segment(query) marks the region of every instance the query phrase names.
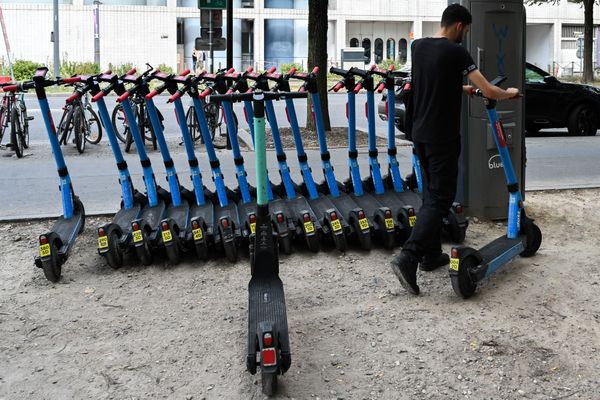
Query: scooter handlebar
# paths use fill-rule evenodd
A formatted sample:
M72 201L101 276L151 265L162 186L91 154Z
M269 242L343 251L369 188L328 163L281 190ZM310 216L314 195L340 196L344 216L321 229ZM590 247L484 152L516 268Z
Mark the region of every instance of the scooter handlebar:
M199 98L203 99L212 94L213 90L213 89L209 87L210 88L206 88L203 92L199 94Z
M317 74L319 73L319 67L317 66L315 66L312 71L311 73L316 75Z
M362 82L359 82L356 86L354 90L354 93L357 94L362 90L363 86Z
M117 102L121 103L122 102L129 98L130 94L127 90L126 92L122 94L122 95L117 98Z
M168 102L173 102L180 98L182 96L182 92L178 90L179 91L175 92L171 97L170 95Z
M66 99L66 103L68 104L72 103L75 100L81 97L80 93L77 91L76 90L73 94Z
M64 78L62 79L62 83L65 84L71 84L81 82L81 77L79 76L74 76L76 77Z
M18 89L18 85L7 85L9 86L5 86L1 89L5 92L16 92Z
M136 74L137 70L135 67L126 72L126 75L132 75Z
M184 70L181 74L178 75L182 76L186 76L189 75L191 71L188 69Z
M147 100L151 100L154 97L159 94L157 90L153 90L145 96L146 101Z
M344 76L344 77L348 75L349 71L348 70L340 69L342 68L331 67L329 71L331 73L337 75Z
M239 93L219 95L211 95L208 100L210 102L220 102L224 101L229 102L234 102L258 100L275 100L284 99L307 98L308 93L304 92L262 92L258 91L260 92Z
M99 92L93 96L91 100L92 102L96 102L101 99L106 95L103 90Z
M379 93L382 93L385 88L385 83L383 82L381 82L378 86L376 90L378 94Z
M337 93L338 91L344 87L344 83L342 82L338 82L329 90Z

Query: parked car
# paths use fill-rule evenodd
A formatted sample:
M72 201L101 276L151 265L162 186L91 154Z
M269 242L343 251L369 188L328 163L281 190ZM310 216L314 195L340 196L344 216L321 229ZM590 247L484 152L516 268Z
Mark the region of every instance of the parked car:
M528 135L536 135L541 129L552 128L568 128L568 134L575 136L594 136L600 127L600 89L593 86L562 82L548 73L532 64L526 63L525 85L526 129ZM395 114L395 122L398 129L403 132L403 126L405 108L398 95L401 89L399 87L396 91ZM378 112L381 119L387 120L386 109L387 96L384 94L381 101L378 105Z

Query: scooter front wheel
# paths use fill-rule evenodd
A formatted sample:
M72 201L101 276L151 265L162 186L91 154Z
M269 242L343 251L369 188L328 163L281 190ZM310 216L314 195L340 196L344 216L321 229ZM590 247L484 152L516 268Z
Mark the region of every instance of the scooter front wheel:
M45 260L42 260L42 266L44 274L46 279L54 283L60 279L61 275L61 264L56 244L52 243L50 246L50 257Z
M451 274L451 282L455 293L465 299L470 298L475 292L477 287L477 283L473 281L470 275L470 270L478 266L478 260L473 256L468 256L465 258L460 260L459 262L457 274Z
M526 243L525 248L521 254L520 253L521 257L530 257L535 255L539 249L541 245L542 239L542 233L540 229L537 225L530 221L522 224L522 228L526 236Z
M277 391L278 386L277 375L276 373L269 373L262 371L261 372L262 392L267 396L273 396Z
M107 261L110 267L114 269L118 269L122 267L123 263L123 255L120 249L119 245L120 235L118 231L114 230L109 234L108 240L108 247L107 251L106 256Z

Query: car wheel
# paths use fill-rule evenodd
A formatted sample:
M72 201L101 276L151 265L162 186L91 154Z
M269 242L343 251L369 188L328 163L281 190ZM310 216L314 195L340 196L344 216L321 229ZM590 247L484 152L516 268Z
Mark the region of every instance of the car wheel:
M574 136L595 136L597 129L596 119L593 107L588 104L583 104L576 107L572 112L569 118L569 123L568 127L569 135Z

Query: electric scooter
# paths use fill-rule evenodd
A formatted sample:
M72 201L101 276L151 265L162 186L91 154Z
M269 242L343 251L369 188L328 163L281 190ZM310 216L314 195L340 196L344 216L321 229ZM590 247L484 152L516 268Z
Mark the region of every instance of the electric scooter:
M104 98L100 98L96 102L101 120L105 128L117 166L122 200L120 208L111 221L99 227L97 231L98 235L98 253L105 258L110 266L115 269L122 267L124 254L131 244L132 235L131 228L131 221L138 218L144 205L147 204L147 198L136 190L133 185L127 164L123 157L116 135L112 126ZM75 77L82 83L66 101L69 103L82 96L88 91L94 96L101 91L97 80L100 75ZM104 74L111 74L110 70Z
M453 288L456 294L466 299L473 295L479 282L488 277L519 255L523 257L530 257L536 254L542 242L542 232L532 219L526 216L524 202L505 139L504 129L496 111L497 100L485 98L480 90L475 90L473 94L483 98L487 111L493 137L503 164L509 196L507 234L500 237L478 250L468 247L457 247L452 249L449 272ZM505 81L507 77L498 77L491 83L498 86Z
M265 395L272 396L276 393L278 375L286 373L291 365L291 357L285 298L283 284L279 276L278 250L273 237L267 190L268 177L265 172L267 169L265 135L265 100L277 100L285 96L293 98L306 97L305 93L273 93L257 91L253 93L210 96L212 101L230 102L248 99L254 99L254 121L257 187L257 204L256 213L257 219L256 232L250 252L251 262L251 279L249 283L248 337L246 362L248 371L254 375L260 366L262 390Z
M162 232L161 223L166 214L166 210L170 197L168 192L157 185L150 160L147 154L129 98L120 99L126 92L124 80L135 80L136 69L132 69L122 77L112 74L104 74L98 77L98 81L110 84L92 97L92 102L96 102L101 98L113 91L119 96L119 102L122 106L125 114L127 124L132 134L143 171L143 178L146 189L147 202L138 218L131 221L133 245L136 255L143 265L150 265L152 261L152 252L159 244L159 232Z
M330 72L343 77L331 90L336 92L345 87L347 91L347 101L346 110L348 121L348 154L349 178L342 186L345 191L359 206L363 208L370 218L375 235L386 249L393 249L396 243L396 231L397 225L394 219L392 210L380 195L368 193L364 189L363 183L358 162L358 151L356 145L356 117L355 90L357 86L353 72L354 68L349 71L332 67ZM364 221L359 227L366 227ZM408 214L409 219L414 215Z
M60 278L63 265L69 257L69 253L76 241L78 235L83 231L85 222L85 212L83 204L74 192L70 177L59 142L47 99L45 88L57 84L72 83L78 80L74 78L69 78L50 80L45 78L48 70L45 66L37 69L32 81L21 82L15 85L5 86L2 90L14 92L24 90L35 89L44 122L55 160L59 177L59 189L61 193L63 213L53 225L49 231L39 236L39 256L34 259L36 266L42 269L47 279L52 282L57 282Z
M443 218L442 232L446 234L452 242L459 244L463 242L465 238L468 225L468 220L464 214L462 205L458 202L454 202L449 211L446 217ZM420 160L415 151L413 145L412 158L413 172L406 177L405 184L410 191L416 190L419 195L422 196L423 190L423 180ZM388 114L388 129L394 129L393 113L394 107L394 102L393 91L388 90L387 100ZM406 77L401 80L401 86L399 94L401 99L406 103L406 97L410 94L411 86L411 81L409 77ZM385 86L388 87L387 81ZM389 187L389 180L387 180L388 185Z

